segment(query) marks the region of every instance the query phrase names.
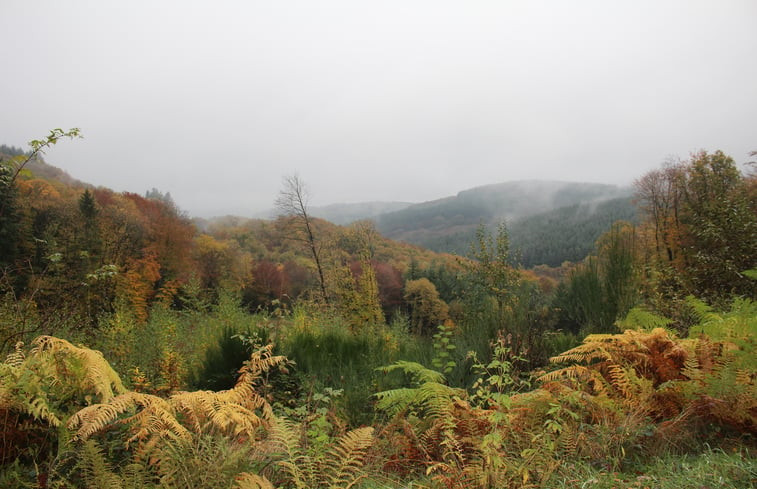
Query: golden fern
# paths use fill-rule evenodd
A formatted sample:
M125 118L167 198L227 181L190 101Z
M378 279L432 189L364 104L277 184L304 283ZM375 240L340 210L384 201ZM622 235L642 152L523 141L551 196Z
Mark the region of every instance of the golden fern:
M588 335L582 344L549 360L553 363L578 362L586 364L588 369L600 372L612 384L614 380L620 382L625 377L617 370L617 366L633 368L637 375L650 378L657 384L679 376L687 351L677 345L677 340L672 334L661 328L657 328L649 332L626 330L623 334L607 335ZM577 378L587 376L586 370L577 369L575 365L540 376L540 380L545 381L555 380L560 377ZM624 385L619 384L614 386L623 391Z
M34 418L52 427L57 427L73 408L77 409L82 405L95 400L106 402L125 390L117 374L97 351L75 346L68 341L50 336L41 336L33 341L31 350L25 355L22 343L17 344L15 349L0 366L0 408L30 415Z
M373 443L373 428L369 427L358 428L341 435L326 453L317 455L309 454L303 443L303 437L298 426L286 419L275 419L272 426L272 437L278 446L278 450L284 454L284 458L278 461L277 465L286 473L288 482L298 489L333 488L351 488L366 475L362 472L367 451Z
M80 381L79 387L85 391L93 391L98 397L101 402L106 402L118 394L126 391L117 373L112 368L99 351L74 346L66 340L50 336L41 336L32 341L32 347L29 357L47 357L57 368L60 380L65 380L72 367L70 360L75 359L83 371L83 377Z
M84 440L105 429L126 414L120 421L130 426L132 435L126 442L127 446L135 441L142 443L144 449L158 445L161 439L190 441L195 434L221 434L235 437L253 438L256 429L271 417L271 406L255 391L254 384L267 369L284 361L284 357L271 355L272 345L255 352L248 363L240 369L240 375L235 386L229 390L217 392L208 391L178 392L165 399L153 395L129 391L116 397L109 402L85 407L70 418L68 428L76 431L73 440ZM257 408L261 410L261 417L256 412Z
M604 378L597 370L581 365L571 365L571 366L546 373L537 378L538 381L544 383L552 382L566 379L581 382L585 382L591 388L593 392L598 393L605 391L607 383Z
M244 472L237 475L235 482L235 489L275 489L272 483L265 477Z
M128 392L116 397L106 404L97 404L83 408L72 416L68 423L68 428L75 431L73 441L85 441L95 434L103 431L110 425L119 419L121 415L135 411L136 413L123 419L123 423L131 426L132 435L125 443L127 447L136 440L143 441L151 437L161 438L166 437L174 439L181 438L186 440L191 439L191 432L176 419L176 412L169 401L154 395L134 392Z
M336 442L334 446L328 453L326 458L327 462L323 470L323 474L329 487L339 487L348 488L354 485L362 476L361 472L365 459L367 449L372 445L374 429L370 427L361 427L348 432L341 436Z
M20 367L23 363L26 357L26 356L23 350L24 343L20 341L14 345L14 350L6 356L5 364L11 367Z

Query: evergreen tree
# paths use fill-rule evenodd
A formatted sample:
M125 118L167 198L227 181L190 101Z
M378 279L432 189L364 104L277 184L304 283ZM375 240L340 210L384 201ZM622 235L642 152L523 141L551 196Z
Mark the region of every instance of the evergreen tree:
M11 166L0 160L0 272L13 264L18 256L18 250L20 231L20 212L17 201L17 190L12 177L14 172Z

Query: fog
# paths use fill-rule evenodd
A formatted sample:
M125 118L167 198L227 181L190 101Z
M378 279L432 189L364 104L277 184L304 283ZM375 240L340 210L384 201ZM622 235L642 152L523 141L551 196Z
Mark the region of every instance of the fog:
M757 1L738 1L406 1L137 1L125 2L4 0L0 5L3 33L0 55L5 68L0 79L0 143L19 146L55 127L81 127L85 139L60 143L48 152L46 161L91 184L140 193L154 187L171 194L179 206L193 215L252 214L271 207L284 175L297 172L310 186L314 206L339 202L400 201L418 202L451 195L469 187L513 180L536 179L599 182L626 185L673 154L686 158L691 151L721 149L742 163L757 146L754 117L757 112Z

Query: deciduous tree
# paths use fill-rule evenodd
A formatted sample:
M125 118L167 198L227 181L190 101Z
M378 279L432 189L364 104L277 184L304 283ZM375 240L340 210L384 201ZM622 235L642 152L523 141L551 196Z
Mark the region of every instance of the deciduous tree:
M299 226L295 234L289 237L303 241L307 244L316 266L319 282L320 291L324 302L329 303L321 257L320 246L316 238L313 220L309 213L308 206L309 197L307 187L297 174L284 177L282 188L275 202L275 206L280 216L288 219Z

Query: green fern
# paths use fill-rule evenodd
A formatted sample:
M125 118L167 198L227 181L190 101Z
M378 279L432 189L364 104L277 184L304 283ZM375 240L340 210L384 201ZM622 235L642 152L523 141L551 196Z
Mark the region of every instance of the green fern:
M374 394L378 400L376 408L392 416L411 409L430 418L436 418L442 416L450 405L455 399L464 399L467 395L466 391L450 387L444 384L445 379L443 374L414 362L399 361L394 364L377 369L386 373L399 370L405 373L411 380L414 386L384 391Z
M673 321L669 319L650 312L640 307L634 307L627 313L626 317L616 322L616 324L620 329L622 331L630 329L639 330L652 330L658 328L665 328L670 325Z
M74 460L74 464L67 469L63 469L59 466L53 466L49 487L62 489L73 486L89 489L120 489L144 487L148 487L147 476L143 466L139 469L130 467L126 475L126 480L114 472L100 445L95 440L88 440L72 452L68 453L68 457L63 458L63 462Z

